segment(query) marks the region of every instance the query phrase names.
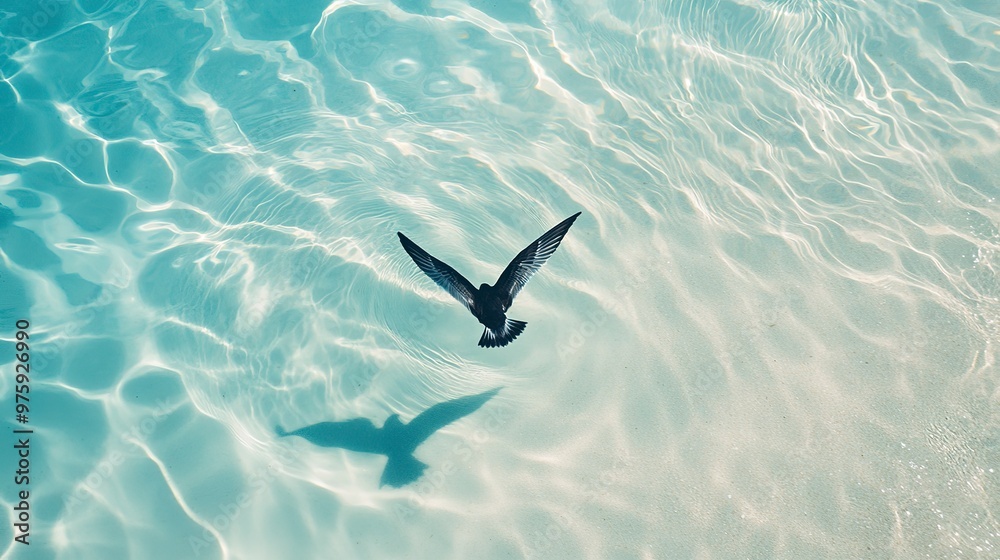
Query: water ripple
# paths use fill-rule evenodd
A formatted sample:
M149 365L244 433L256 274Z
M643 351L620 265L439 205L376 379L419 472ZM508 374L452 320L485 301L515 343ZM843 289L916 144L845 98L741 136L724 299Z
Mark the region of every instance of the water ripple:
M537 558L684 558L997 557L997 364L1000 321L999 12L991 2L875 2L806 0L421 2L110 2L12 2L0 28L0 315L31 318L38 411L39 466L50 473L36 503L41 554L57 558L312 557L317 549L336 557ZM490 352L475 347L481 326L412 264L394 235L401 230L476 282L492 282L515 253L563 217L582 210L580 221L510 313L530 326L512 348ZM504 390L480 410L430 437L416 452L429 470L409 488L378 488L383 458L278 439L273 428L355 418L409 420L436 403L497 388Z

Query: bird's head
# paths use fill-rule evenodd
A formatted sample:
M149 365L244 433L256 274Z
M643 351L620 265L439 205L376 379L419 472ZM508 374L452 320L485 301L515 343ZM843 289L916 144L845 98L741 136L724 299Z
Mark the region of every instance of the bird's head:
M404 427L400 419L398 414L393 414L387 418L382 428L384 430L394 430Z
M488 284L484 283L480 285L479 290L482 291L487 291L492 287Z

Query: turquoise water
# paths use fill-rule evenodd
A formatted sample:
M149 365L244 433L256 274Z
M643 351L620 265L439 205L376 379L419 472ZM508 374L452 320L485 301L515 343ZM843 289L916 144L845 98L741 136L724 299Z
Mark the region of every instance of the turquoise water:
M987 0L941 2L825 0L350 2L133 2L41 0L4 2L0 15L0 419L15 429L16 320L30 322L31 545L16 543L16 439L10 431L0 450L0 550L10 559L534 558L555 559L1000 559L1000 231L1000 4ZM558 250L518 297L509 315L529 325L506 349L477 348L481 325L416 268L396 240L400 230L478 284L493 281L514 254L553 225L579 210L583 213ZM275 429L365 418L379 428L394 414L407 423L432 406L500 388L500 393L429 436L413 455L427 467L413 483L379 486L387 457L277 437Z

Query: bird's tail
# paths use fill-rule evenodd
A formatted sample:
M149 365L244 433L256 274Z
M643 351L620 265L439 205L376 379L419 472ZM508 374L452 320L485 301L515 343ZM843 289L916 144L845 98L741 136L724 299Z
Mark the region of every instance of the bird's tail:
M399 454L390 454L382 475L380 482L380 486L401 487L420 478L427 467L427 465L418 460L409 453L401 453Z
M279 425L274 429L276 433L279 437L283 437L289 434L284 428Z
M525 329L527 322L514 320L508 318L500 329L496 330L486 327L479 342L479 347L501 347L505 346L519 336Z

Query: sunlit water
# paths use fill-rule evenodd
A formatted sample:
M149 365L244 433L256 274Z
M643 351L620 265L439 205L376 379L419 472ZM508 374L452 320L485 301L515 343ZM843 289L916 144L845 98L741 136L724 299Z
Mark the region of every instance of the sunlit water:
M1000 558L1000 385L997 364L1000 329L1000 5L992 0L936 2L848 0L364 2L127 2L23 0L0 7L0 299L3 420L13 426L13 322L28 318L32 339L32 545L12 544L15 453L4 439L1 541L11 559L536 558L551 559ZM493 281L513 255L556 222L584 211L557 252L517 299L509 316L529 323L523 335L503 350L477 348L481 325L415 267L396 241L399 229L477 284ZM415 453L429 468L417 482L398 488L378 486L385 458L276 437L275 428L368 417L378 427L393 413L407 421L436 403L504 387L479 410L433 434Z

